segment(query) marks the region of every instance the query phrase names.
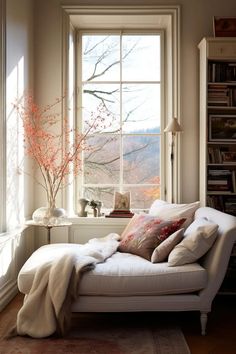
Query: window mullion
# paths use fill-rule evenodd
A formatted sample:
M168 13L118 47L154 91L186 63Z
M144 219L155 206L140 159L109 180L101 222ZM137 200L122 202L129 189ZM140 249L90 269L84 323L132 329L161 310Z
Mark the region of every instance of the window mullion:
M122 78L123 80L122 73L122 32L121 30L120 35L120 176L119 181L120 181L119 185L120 192L123 191L123 174L124 176L123 169L124 166L123 161L123 127L122 123L123 119L123 111L122 106L123 106L122 83Z
M75 114L78 114L79 122L77 118L76 121L79 125L79 128L78 126L80 132L83 133L83 121L82 100L83 92L82 71L83 54L82 47L82 32L79 32L77 38L78 52L77 50L78 56L76 57L81 59L79 61L77 58L77 82L78 88L76 94L77 94L78 106L78 110L76 110ZM79 182L79 190L80 188L79 196L82 197L84 196L84 167L81 174L77 177ZM84 153L85 152L81 151L81 159L83 165L84 163Z

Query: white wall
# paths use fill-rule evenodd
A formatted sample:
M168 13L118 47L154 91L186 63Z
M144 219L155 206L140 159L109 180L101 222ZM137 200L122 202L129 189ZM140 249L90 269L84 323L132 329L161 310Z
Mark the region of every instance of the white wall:
M181 114L180 120L184 130L184 134L181 134L181 160L182 165L181 178L182 196L181 200L184 202L190 202L199 199L198 188L198 176L199 172L198 159L199 155L198 142L199 112L198 104L199 98L198 88L199 84L198 53L197 45L204 36L213 36L213 16L231 16L236 13L236 4L235 0L180 0L174 3L181 6L181 36L180 40L181 48ZM60 4L99 5L116 5L120 6L135 5L158 5L173 4L173 1L165 0L141 0L99 0L95 1L87 0L78 1L66 0L62 1L58 0L36 0L35 15L35 82L36 96L40 103L46 102L52 100L61 93L62 77L61 44L62 46L62 28ZM38 207L44 204L40 197L42 194L38 193L37 203Z
M30 0L6 0L6 112L7 140L8 144L7 153L7 215L8 232L0 236L0 310L10 301L17 291L16 280L17 275L21 267L32 251L34 247L34 238L30 229L26 230L16 228L17 224L22 223L25 217L31 213L33 202L33 183L23 174L18 174L17 168L23 153L23 144L18 138L18 134L20 126L12 104L16 98L22 97L23 91L33 88L33 2Z

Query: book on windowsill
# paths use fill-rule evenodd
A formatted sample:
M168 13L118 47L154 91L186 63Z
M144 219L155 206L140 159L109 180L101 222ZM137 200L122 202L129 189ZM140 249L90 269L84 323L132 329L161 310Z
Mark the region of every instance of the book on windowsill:
M113 209L115 210L111 211L109 215L106 215L106 217L113 218L132 218L134 214L135 213L133 213L129 210L119 210Z

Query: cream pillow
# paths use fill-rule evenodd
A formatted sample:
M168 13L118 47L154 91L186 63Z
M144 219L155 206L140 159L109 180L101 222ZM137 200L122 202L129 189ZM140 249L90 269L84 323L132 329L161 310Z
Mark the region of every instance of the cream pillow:
M174 247L181 241L183 237L184 230L183 228L179 230L178 230L172 234L165 240L159 245L156 247L152 254L151 258L151 262L154 263L162 262L166 260L169 254Z
M216 232L218 230L218 226L217 224L213 222L208 220L207 218L203 217L198 217L200 218L196 218L188 227L185 231L184 233L184 237L186 237L192 233L193 232L197 230L201 230L202 231L207 230L213 228L213 229L216 228Z
M184 239L178 244L174 248L170 253L168 259L168 266L177 266L195 262L205 254L212 246L217 236L218 225L203 218L199 218L194 221L188 228L184 234Z
M183 226L186 229L193 220L195 212L200 206L200 202L198 201L191 203L185 204L181 204L169 203L165 201L161 200L155 200L151 206L149 211L149 215L155 216L165 220L180 218L186 218L186 220Z

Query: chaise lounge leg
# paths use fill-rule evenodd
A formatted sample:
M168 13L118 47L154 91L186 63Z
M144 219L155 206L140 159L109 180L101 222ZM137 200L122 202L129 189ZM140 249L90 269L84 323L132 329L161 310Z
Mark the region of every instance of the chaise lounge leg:
M207 312L201 312L200 318L201 326L201 334L204 335L206 334L206 330L207 318Z

